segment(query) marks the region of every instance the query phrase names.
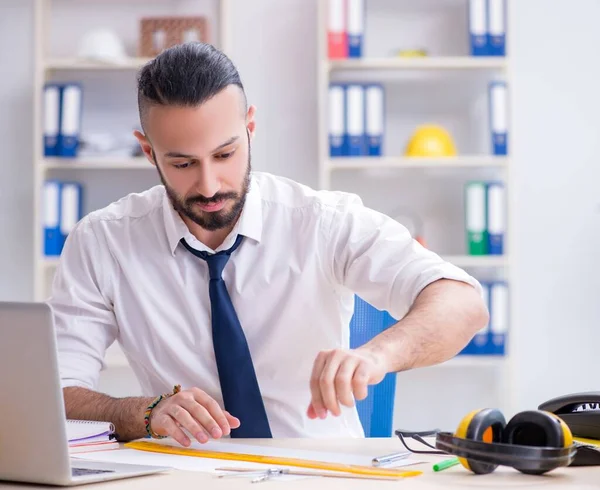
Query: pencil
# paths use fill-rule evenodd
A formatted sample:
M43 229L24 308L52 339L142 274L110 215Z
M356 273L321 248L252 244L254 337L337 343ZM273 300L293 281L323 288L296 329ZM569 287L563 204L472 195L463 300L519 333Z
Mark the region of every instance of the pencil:
M303 476L314 476L338 478L362 479L392 481L396 481L404 478L402 477L390 477L374 476L351 474L338 473L314 471L297 470L291 469L286 469L283 474ZM217 471L226 471L249 472L256 472L261 470L263 468L250 468L228 467L221 468L216 468Z

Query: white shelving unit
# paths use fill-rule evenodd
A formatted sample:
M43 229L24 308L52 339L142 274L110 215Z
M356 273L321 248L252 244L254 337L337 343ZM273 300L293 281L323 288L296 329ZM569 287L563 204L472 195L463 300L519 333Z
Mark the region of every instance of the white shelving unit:
M102 171L103 177L93 179L92 185L101 185L112 178L121 182L128 171L136 171L135 175L141 175L138 171L155 172L153 166L142 157L110 157L45 158L43 153L42 98L44 84L51 79L62 78L92 80L109 80L114 76L125 76L127 81L133 80L138 70L151 59L137 57L134 49L130 49L130 57L119 65L78 59L76 51L64 56L58 56L52 52L52 22L58 20L53 9L60 8L62 13L71 13L76 9L81 18L73 18L73 22L81 23L90 27L112 27L113 23L123 25L122 21L107 16L97 22L90 14L101 6L107 9L110 2L100 0L82 3L74 0L35 0L34 5L35 64L34 99L34 214L34 300L41 301L48 297L51 278L59 259L43 256L42 190L44 181L52 176L69 179L93 171ZM157 12L181 15L194 12L203 15L205 10L215 9L217 18L211 28L211 33L218 32L215 42L219 48L226 52L230 50L229 0L149 0L145 2L137 0L126 0L122 2L112 2L112 8L119 8L121 13L124 7L139 12L139 17ZM169 8L184 8L186 12L169 12ZM108 91L112 91L118 83L106 86ZM128 97L134 102L135 93L128 93ZM65 42L60 47L63 52L72 46L64 47ZM95 189L96 195L102 194L103 189ZM90 116L84 109L83 120ZM84 214L93 210L84 206ZM125 182L122 190L130 192ZM202 12L195 12L196 6ZM137 32L137 23L133 27ZM84 101L86 96L84 83ZM138 178L131 177L132 182Z
M83 179L92 189L84 188L84 196L88 191L95 196L83 208L84 215L94 210L94 201L97 206L104 205L128 193L137 191L147 183L154 183L156 169L143 157L125 157L103 156L68 158L45 158L43 154L42 105L43 86L48 80L64 78L77 80L81 77L84 82L84 100L86 96L86 82L97 83L99 79L108 93L119 92L120 84L131 83L138 71L150 58L135 57L134 49L129 48L131 57L122 63L112 64L82 60L72 54L58 57L47 48L51 45L51 22L57 20L52 11L54 7L60 8L62 13L71 13L71 9L77 9L77 15L88 15L79 10L83 8L90 12L99 6L109 8L107 0L91 0L85 3L74 0L35 0L35 37L34 128L34 225L34 300L42 301L49 297L51 281L60 259L43 255L42 190L44 180L52 177L77 180ZM217 13L210 30L218 33L215 44L226 53L230 51L230 0L126 0L122 2L112 1L112 8L124 9L132 21L139 11L139 16L173 14L177 15L196 14L205 15L211 8ZM139 386L119 345L115 344L105 353L107 370L102 373L100 381L102 390L115 396L138 395ZM135 92L131 90L132 84L123 89L129 89L127 96L135 106ZM110 27L114 19L107 13L100 22L107 22ZM80 20L94 27L95 22L86 17ZM90 114L86 113L86 106L84 101L83 125ZM113 77L120 77L116 82L110 83ZM172 7L181 9L173 12L168 11Z
M468 151L458 151L458 156L441 158L414 158L403 156L398 140L409 141L408 124L394 126L394 133L385 125L383 157L330 157L328 135L328 90L331 82L381 82L386 90L386 122L392 117L387 94L390 88L395 110L419 112L421 102L428 103L429 110L424 117L435 120L437 115L448 115L432 107L446 95L452 98L454 89L463 89L459 98L464 105L469 104L469 91L462 88L463 82L485 84L494 79L506 80L511 91L510 66L511 40L509 15L507 19L507 57L477 57L468 55L467 0L429 0L424 6L420 0L365 0L366 16L362 58L330 60L327 54L327 32L328 2L319 2L318 23L318 132L319 186L324 189L346 190L358 193L366 203L392 216L394 198L387 193L407 194L412 198L421 194L420 204L427 204L429 216L436 214L432 209L436 204L441 212L446 211L443 198L456 208L461 208L460 216L455 212L456 226L447 225L440 234L452 228L460 228L460 236L464 238L464 207L457 200L463 196L463 183L467 180L502 180L506 184L507 220L504 256L465 256L466 243L464 239L455 240L450 250L432 248L445 259L479 278L478 274L506 280L511 288L513 283L512 264L514 253L511 215L512 201L510 139L508 156L496 156L487 151L491 144L468 145ZM503 409L510 410L514 403L510 396L510 382L513 371L510 354L512 339L510 332L516 328L509 293L509 330L505 356L472 356L463 355L414 375L421 382L428 382L451 368L457 372L490 368L502 375L496 391L502 393ZM410 36L415 36L415 46L423 46L427 41L423 32L432 35L442 30L446 35L456 28L464 37L461 48L452 52L439 39L427 57L399 57L392 55L388 49L382 58L382 39L398 38L398 45L410 47ZM400 26L390 12L398 12L408 8L411 20ZM417 10L422 17L435 16L435 20L424 29L415 20ZM438 10L452 11L444 31ZM479 103L477 115L484 119L487 131L487 108ZM378 18L369 20L370 8L378 9ZM480 124L473 133L480 139L482 134ZM431 191L427 187L435 180L437 187ZM435 189L448 191L442 195L437 195ZM393 31L385 32L381 26L391 27ZM459 103L454 103L450 108L456 111ZM389 19L381 12L388 8ZM506 0L509 13L511 0Z

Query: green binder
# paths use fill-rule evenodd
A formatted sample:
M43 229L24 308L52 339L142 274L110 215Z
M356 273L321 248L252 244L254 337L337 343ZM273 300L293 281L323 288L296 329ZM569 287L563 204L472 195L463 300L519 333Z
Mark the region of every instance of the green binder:
M465 186L465 217L467 248L469 255L488 255L487 220L486 187L485 182L481 181L470 181Z

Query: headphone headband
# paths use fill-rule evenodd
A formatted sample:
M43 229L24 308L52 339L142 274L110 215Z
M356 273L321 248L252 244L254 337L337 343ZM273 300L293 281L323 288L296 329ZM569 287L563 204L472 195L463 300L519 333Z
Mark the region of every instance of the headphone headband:
M484 463L509 466L519 470L549 470L561 466L567 466L571 464L576 454L576 448L572 446L561 448L532 446L498 443L489 443L456 437L450 432L439 432L436 436L436 448L447 452L456 456L470 459Z

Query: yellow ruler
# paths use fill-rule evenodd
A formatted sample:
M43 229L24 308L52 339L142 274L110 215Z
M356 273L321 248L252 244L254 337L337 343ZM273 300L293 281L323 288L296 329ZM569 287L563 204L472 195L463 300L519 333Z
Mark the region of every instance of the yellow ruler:
M587 439L587 438L574 437L574 440L584 443L597 446L600 447L600 440Z
M388 469L357 465L350 465L339 463L332 463L295 458L225 452L203 450L171 446L153 442L135 441L134 442L126 443L124 447L145 451L223 460L231 460L275 465L299 467L342 472L354 474L377 476L383 476L399 478L417 476L422 474L422 471L412 471L393 469Z

